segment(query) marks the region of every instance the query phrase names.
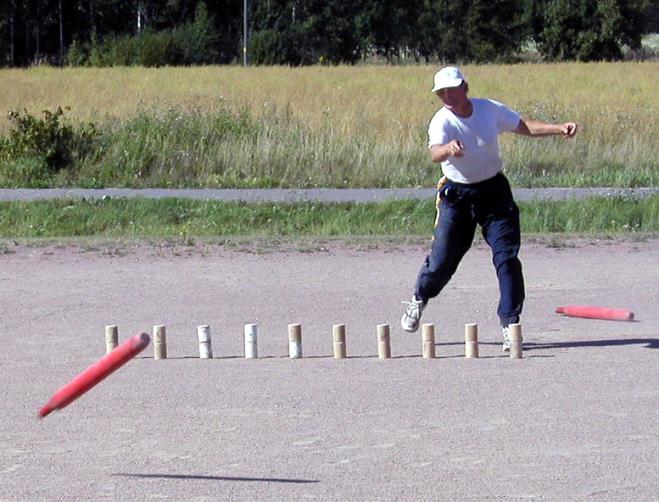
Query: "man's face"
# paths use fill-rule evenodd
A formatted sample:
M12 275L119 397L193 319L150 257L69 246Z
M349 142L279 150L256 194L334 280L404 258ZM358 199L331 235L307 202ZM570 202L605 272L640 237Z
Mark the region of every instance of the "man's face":
M456 87L446 88L440 89L439 91L435 92L445 105L449 108L462 105L467 99L467 92L465 83L463 82L460 86Z

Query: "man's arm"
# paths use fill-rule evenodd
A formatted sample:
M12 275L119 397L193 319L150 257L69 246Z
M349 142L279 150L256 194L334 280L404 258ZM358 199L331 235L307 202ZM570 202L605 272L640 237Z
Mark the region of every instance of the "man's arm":
M553 135L561 135L567 138L573 137L577 132L578 127L576 123L571 122L560 124L552 124L544 122L538 120L521 118L517 127L513 132L520 135L535 137Z
M462 150L464 149L464 145L459 141L453 140L446 144L438 145L434 145L430 147L430 153L432 162L436 163L440 163L446 160L451 156L458 157L462 157L463 155Z

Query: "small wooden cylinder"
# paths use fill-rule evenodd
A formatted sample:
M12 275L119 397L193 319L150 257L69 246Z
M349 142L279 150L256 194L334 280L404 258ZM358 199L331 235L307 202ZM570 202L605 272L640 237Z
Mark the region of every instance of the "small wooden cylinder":
M211 330L209 325L200 325L197 329L197 334L199 346L199 359L212 359L213 357L211 338Z
M288 324L289 353L289 358L302 358L302 329L301 324L298 323Z
M154 359L167 359L166 334L166 327L163 325L155 325L153 328L154 350Z
M391 358L390 337L390 326L387 324L378 324L377 327L378 351L378 355L380 359L386 359Z
M510 352L510 358L517 359L523 359L523 347L522 326L518 323L509 325L511 343Z
M435 341L435 337L434 324L430 323L423 323L422 326L423 354L423 358L436 358Z
M106 350L106 354L110 353L113 350L118 346L118 327L115 325L106 325L105 328L105 336Z
M474 323L465 324L465 358L479 358L478 331L478 325Z
M245 358L249 359L254 358L258 358L257 335L257 324L245 324L244 329Z
M346 344L346 339L345 324L335 324L332 329L333 337L333 342L334 358L338 359L342 359L347 357Z

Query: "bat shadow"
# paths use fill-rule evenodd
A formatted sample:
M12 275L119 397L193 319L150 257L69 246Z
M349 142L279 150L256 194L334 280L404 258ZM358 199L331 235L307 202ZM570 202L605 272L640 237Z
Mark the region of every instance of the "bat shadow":
M162 360L176 360L197 359L202 359L197 355L172 356L167 355L169 356ZM209 360L214 359L241 359L244 357L238 356L214 356L213 358L209 358ZM142 359L149 360L149 359L153 360L155 358L152 356L146 355L144 356L136 356L135 359Z
M255 482L265 482L284 483L301 484L318 483L319 480L298 479L290 478L251 477L231 476L196 475L157 473L115 473L111 476L118 477L124 477L144 479L164 479L187 480L199 480L222 481Z
M525 350L537 350L561 348L586 347L601 347L614 346L641 345L646 348L655 349L659 349L659 339L655 338L631 338L627 339L616 339L594 340L566 342L547 342L549 343L524 342L523 346Z

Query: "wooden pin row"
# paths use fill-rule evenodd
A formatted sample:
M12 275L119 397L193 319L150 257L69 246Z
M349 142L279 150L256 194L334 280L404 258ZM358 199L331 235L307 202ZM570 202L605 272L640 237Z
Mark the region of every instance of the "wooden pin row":
M244 352L246 360L258 358L258 337L256 324L244 324ZM474 323L465 324L465 358L479 358L478 325ZM289 358L302 358L302 328L300 323L288 324ZM345 324L334 324L332 328L333 346L333 354L335 359L343 359L347 357ZM422 326L422 350L423 358L436 358L435 333L434 324L425 322ZM213 359L210 325L200 325L197 329L197 334L199 346L199 358L204 359ZM378 324L377 329L378 357L382 359L391 359L390 328L388 324ZM166 330L165 325L155 325L153 329L154 351L154 359L167 359ZM523 357L521 324L510 324L511 343L510 358L519 359ZM106 354L118 346L118 326L109 324L105 328Z

